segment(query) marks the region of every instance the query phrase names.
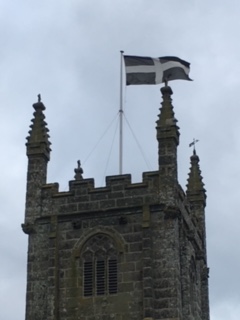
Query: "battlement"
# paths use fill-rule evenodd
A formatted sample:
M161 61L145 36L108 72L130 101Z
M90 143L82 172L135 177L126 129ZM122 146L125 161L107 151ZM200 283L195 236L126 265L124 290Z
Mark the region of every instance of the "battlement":
M50 217L53 213L51 209L54 207L54 215L72 219L72 223L76 223L84 218L94 216L99 217L107 214L108 217L111 218L120 212L128 214L129 212L134 213L146 212L141 208L151 207L151 212L160 211L164 212L165 219L172 219L178 218L183 220L186 228L188 237L195 243L196 247L201 248L202 235L199 232L194 218L191 214L190 207L185 193L181 186L177 183L174 195L172 195L172 199L166 199L163 197L164 191L159 183L159 171L144 172L142 182L138 183L132 183L131 174L111 176L106 176L106 185L103 187L95 187L94 179L89 179L73 180L69 182L69 191L63 192L59 192L59 186L57 183L47 184L42 187L42 211L41 218L45 218ZM148 221L149 217L147 213L147 218L142 217ZM122 219L125 216L121 215Z
M112 210L118 208L125 208L141 206L145 204L155 203L159 201L159 174L157 170L153 172L147 172L143 173L143 180L139 183L132 183L130 174L111 176L106 177L106 186L102 187L95 187L94 179L90 179L74 180L69 182L69 191L65 192L59 192L59 186L57 183L47 184L42 187L43 211L43 215L49 215L49 204L53 202L55 206L58 205L58 214L69 214L78 212Z
M59 187L58 183L47 184L42 187L42 217L51 214L51 208L54 202L55 212L58 215L78 215L90 213L111 212L122 210L132 210L147 205L152 207L161 205L166 208L174 203L176 207L173 206L175 213L179 211L180 215L184 220L189 230L196 230L195 222L190 213L190 207L185 193L180 184L176 185L175 193L175 197L171 203L170 199L165 200L163 196L165 190L161 190L159 182L159 171L144 172L142 182L138 183L132 183L131 174L111 176L106 176L106 185L103 187L95 187L94 179L86 179L69 181L69 191L63 192L59 192ZM198 235L194 236L199 247L200 241ZM167 209L167 217L173 214Z
M132 183L131 174L111 176L106 177L106 185L103 187L95 187L94 183L94 179L90 179L74 180L69 182L69 191L63 192L59 192L59 187L57 183L47 184L42 187L42 212L41 216L47 216L51 215L51 207L55 207L55 214L60 215L72 215L99 212L112 212L122 210L133 210L146 205L151 206L161 205L166 206L177 206L181 212L181 216L183 217L190 229L193 229L193 222L190 216L189 205L185 194L181 186L177 185L174 193L166 199L164 195L164 191L159 183L159 171L144 172L142 182L138 183Z
M105 193L109 193L117 195L119 193L120 194L126 193L130 195L136 194L140 194L143 192L140 190L148 191L152 191L158 189L159 171L155 171L151 172L144 172L142 182L136 183L132 183L131 175L130 174L110 176L106 176L106 185L102 187L95 187L95 182L93 178L89 178L80 180L73 180L69 181L69 191L63 192L59 191L59 183L50 183L43 186L44 192L46 194L50 194L55 197L62 197L74 195L75 196L80 196L90 194L99 194L99 198L101 198L101 194Z

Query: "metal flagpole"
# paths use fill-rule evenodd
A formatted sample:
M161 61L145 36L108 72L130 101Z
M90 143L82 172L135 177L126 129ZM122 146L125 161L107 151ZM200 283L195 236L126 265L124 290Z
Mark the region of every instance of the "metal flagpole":
M119 118L119 158L119 174L122 174L123 158L123 55L124 51L120 51L121 55L120 56L121 61L120 62L120 101Z

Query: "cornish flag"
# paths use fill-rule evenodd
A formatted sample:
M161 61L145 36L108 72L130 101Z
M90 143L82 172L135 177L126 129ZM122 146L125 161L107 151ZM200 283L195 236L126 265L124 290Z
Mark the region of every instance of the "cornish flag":
M124 59L126 71L126 84L129 85L152 84L158 84L163 82L168 81L179 79L186 80L192 80L188 77L190 70L190 63L187 62L179 58L170 56L157 58L146 57L132 56L126 56L125 54Z

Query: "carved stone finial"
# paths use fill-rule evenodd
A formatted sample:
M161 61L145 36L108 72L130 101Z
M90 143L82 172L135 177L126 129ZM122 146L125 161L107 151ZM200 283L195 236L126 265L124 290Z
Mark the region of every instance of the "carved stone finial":
M79 159L77 162L77 167L78 168L74 169L75 174L74 178L76 179L74 180L81 180L83 179L82 175L83 173L83 169L81 167L81 163Z
M167 95L171 96L173 93L173 92L170 86L168 86L168 83L165 79L165 86L160 88L160 90L163 96L163 99L165 99L165 95Z

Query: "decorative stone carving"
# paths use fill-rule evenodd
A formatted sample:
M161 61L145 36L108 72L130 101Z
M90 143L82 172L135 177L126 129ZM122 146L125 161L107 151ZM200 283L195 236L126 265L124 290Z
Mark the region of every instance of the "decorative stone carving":
M121 216L119 219L119 223L120 225L124 225L128 223L126 222L128 222L126 217Z
M73 228L76 229L81 229L82 225L82 221L79 219L72 222L72 224Z
M181 213L179 209L179 208L173 206L169 206L163 211L165 211L165 215L164 218L167 219L180 219L181 217Z
M22 229L24 233L29 235L30 234L35 232L34 224L30 223L24 223L26 224L21 224Z
M209 268L205 267L204 267L201 274L201 279L203 280L207 280L209 277Z

